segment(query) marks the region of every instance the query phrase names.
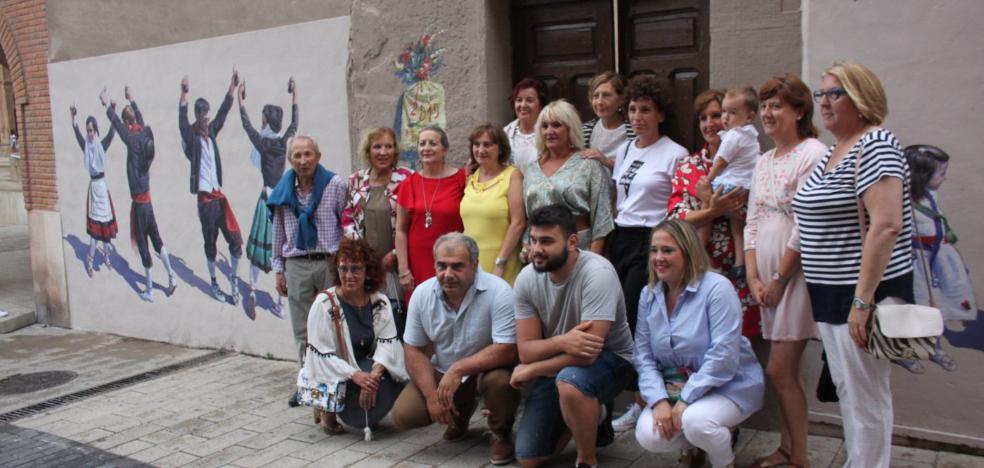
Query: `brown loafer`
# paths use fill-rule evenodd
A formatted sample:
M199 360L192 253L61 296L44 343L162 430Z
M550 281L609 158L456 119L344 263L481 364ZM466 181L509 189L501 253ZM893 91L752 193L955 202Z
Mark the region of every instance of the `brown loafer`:
M510 463L515 459L514 454L514 446L508 434L503 435L501 434L492 433L491 436L489 454L489 461L494 465L502 465Z
M458 441L462 439L467 435L468 431L468 426L466 425L462 426L454 423L448 425L443 435L443 439L447 441L452 442Z
M443 435L443 439L447 441L457 441L463 439L468 433L469 421L477 405L477 401L472 401L462 408L459 408L459 415L453 418L452 422L447 428Z

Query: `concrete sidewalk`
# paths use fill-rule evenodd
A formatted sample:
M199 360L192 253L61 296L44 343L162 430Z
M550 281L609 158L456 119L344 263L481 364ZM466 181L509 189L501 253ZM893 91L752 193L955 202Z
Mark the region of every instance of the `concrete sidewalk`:
M285 400L292 390L296 371L295 364L229 353L193 367L51 409L0 427L0 466L225 466L253 467L264 466L401 466L477 467L488 465L484 420L475 416L468 438L455 444L441 441L443 427L437 425L415 431L397 432L387 420L372 442L363 442L361 432L328 437L315 426L308 408L288 408ZM192 358L208 351L192 350L176 353L173 346L104 336L101 355L126 347L141 357L118 365L127 372ZM613 445L600 450L601 464L607 467L672 466L676 457L645 454L630 433L622 433ZM893 467L984 467L984 458L941 452L895 447ZM779 434L743 429L737 443L738 465L746 464L777 446ZM810 436L810 464L814 467L841 466L844 458L841 439ZM52 351L47 358L21 354L22 367L38 370L60 364ZM17 343L41 342L52 338L33 327L17 333ZM1 378L8 376L11 350L0 345ZM552 466L572 466L575 453L572 443ZM49 390L50 394L65 394L82 385ZM68 354L83 356L88 352L84 345ZM97 371L98 365L80 369L83 376ZM110 366L105 366L104 381L114 373ZM146 360L149 364L138 369L135 362ZM167 355L153 362L155 353ZM91 377L90 385L100 379ZM68 336L77 332L61 331Z

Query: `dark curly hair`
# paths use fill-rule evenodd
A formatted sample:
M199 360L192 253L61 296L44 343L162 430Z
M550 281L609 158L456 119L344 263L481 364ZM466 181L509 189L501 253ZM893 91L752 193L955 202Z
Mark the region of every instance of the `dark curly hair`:
M365 240L359 239L351 239L345 238L340 243L337 253L333 258L332 268L337 268L338 263L343 260L349 263L362 263L365 267L366 276L365 281L365 290L370 293L378 292L383 280L383 273L379 259L373 250ZM341 285L341 275L336 273L334 285L337 287Z
M626 93L626 102L630 104L633 101L644 99L652 100L659 112L663 114L664 120L660 123L659 128L660 135L665 133L665 127L670 118L670 99L663 87L660 86L660 82L655 76L648 74L634 76L630 81Z

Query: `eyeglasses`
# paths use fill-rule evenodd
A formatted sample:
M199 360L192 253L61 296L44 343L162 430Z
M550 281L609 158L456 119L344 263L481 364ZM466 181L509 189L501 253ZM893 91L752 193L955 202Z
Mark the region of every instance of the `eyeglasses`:
M353 274L362 274L365 270L365 265L339 265L337 268L338 272L342 274L352 273Z
M820 90L812 92L815 102L820 103L824 97L827 97L830 102L836 101L842 96L846 95L848 93L842 88L832 88L825 91Z

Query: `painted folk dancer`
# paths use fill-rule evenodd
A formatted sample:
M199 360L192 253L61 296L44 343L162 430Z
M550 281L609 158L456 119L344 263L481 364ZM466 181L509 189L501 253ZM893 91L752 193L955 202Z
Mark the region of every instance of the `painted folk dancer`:
M102 243L103 260L107 269L113 269L109 258L112 251L112 239L116 237L118 229L114 208L108 187L105 180L105 153L114 137L115 133L112 126L105 137L100 140L98 127L95 117L91 116L86 117L85 128L86 132L84 137L75 121L77 113L76 107L72 104L70 111L74 132L78 143L83 152L83 163L89 174L90 180L87 194L86 215L86 230L90 237L89 249L85 262L85 269L88 276L93 277L94 259L98 244Z
M107 116L127 149L126 170L131 199L130 224L130 234L131 242L139 253L144 270L146 289L139 293L142 300L153 302L151 293L153 284L151 273L152 259L148 245L149 240L165 267L168 277L168 286L165 292L167 296L171 296L177 287L168 252L161 238L150 197L149 172L154 156L154 137L151 128L145 125L141 112L133 99L129 87L125 87L124 94L128 104L122 109L122 122L116 114L114 101L107 106ZM103 105L107 105L105 93L99 97Z
M251 263L248 292L244 299L248 317L255 320L255 287L260 270L268 274L272 268L272 214L267 204L268 198L283 175L285 167L287 143L296 132L298 121L297 87L292 77L288 83L288 92L292 95L291 121L283 135L279 135L282 126L283 112L281 107L269 104L262 108L261 131L257 132L251 123L245 106L246 96L245 80L240 84L238 93L240 114L243 127L254 147L250 155L251 162L262 172L263 186L256 204L246 249L247 256ZM285 318L279 300L272 312L280 318Z
M268 206L273 214L273 239L272 266L276 274L277 291L288 298L291 321L299 361L302 365L307 341L307 322L309 311L317 293L335 283L335 269L330 267L342 237L341 216L346 200L347 188L344 180L319 164L321 153L316 141L311 136L299 135L291 139L288 149L288 160L292 168L285 173L268 198ZM289 401L290 406L297 406L296 392Z
M229 201L222 192L222 168L219 150L215 139L223 126L239 81L237 71L233 71L228 91L213 120L209 119L210 104L203 98L197 98L194 105L195 123L189 124L187 96L189 89L187 76L182 79L178 121L185 154L190 163L190 192L197 195L198 209L211 284L211 294L215 299L236 304L239 298L238 281L238 264L242 254L242 235ZM226 296L216 281L215 260L217 252L216 243L220 231L228 244L230 256L230 269L229 278L231 294Z

